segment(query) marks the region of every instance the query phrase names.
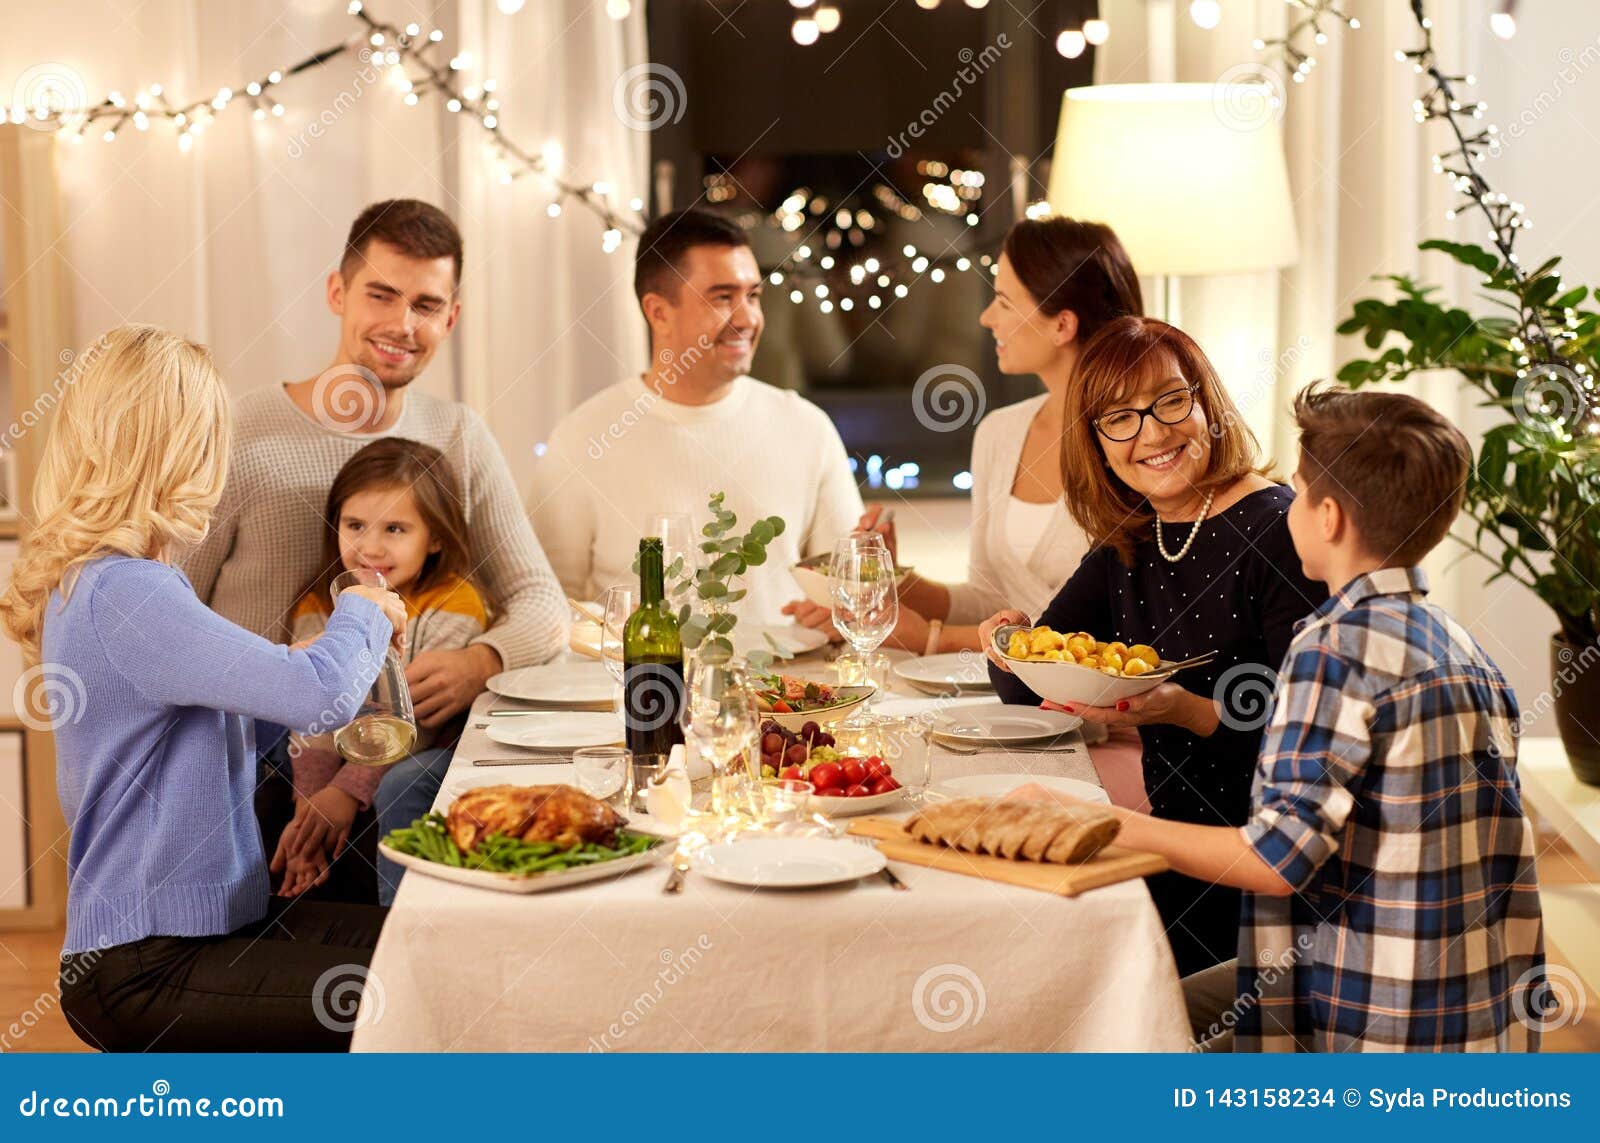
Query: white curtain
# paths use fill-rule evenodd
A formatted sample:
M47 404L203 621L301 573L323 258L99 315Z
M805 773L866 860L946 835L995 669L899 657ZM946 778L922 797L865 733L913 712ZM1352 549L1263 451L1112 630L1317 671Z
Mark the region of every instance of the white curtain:
M1179 284L1181 322L1204 345L1285 476L1297 462L1288 401L1304 383L1334 375L1341 363L1369 353L1360 342L1333 332L1358 298L1389 295L1372 276L1407 272L1441 285L1447 298L1482 313L1475 277L1438 255L1419 255L1416 243L1434 236L1484 244L1487 230L1477 219L1446 220L1454 195L1445 179L1431 172L1431 154L1445 148L1446 126L1415 123L1410 103L1423 93L1417 77L1394 53L1419 43L1409 5L1398 0L1354 0L1342 6L1362 22L1358 31L1331 26L1328 44L1307 47L1319 61L1304 83L1286 84L1285 143L1300 239L1301 259L1285 271L1186 279ZM1600 170L1600 140L1577 119L1600 91L1600 68L1581 65L1579 51L1600 63L1600 6L1573 0L1521 7L1519 37L1507 45L1489 35L1489 0L1435 0L1427 5L1446 69L1478 76L1477 90L1502 130L1519 119L1521 140L1486 171L1495 187L1527 203L1531 216L1544 223L1521 240L1523 261L1565 253L1573 282L1600 277L1600 228L1576 226L1574 217L1589 209L1593 179ZM1457 614L1505 671L1526 706L1550 686L1548 643L1555 617L1531 593L1507 581L1485 586L1491 567L1449 542L1428 561L1434 599ZM1192 23L1181 0L1175 7L1178 81L1210 83L1238 64L1264 59L1251 40L1281 35L1292 10L1280 0L1229 0L1218 28L1205 32ZM1146 0L1102 0L1114 33L1097 58L1096 82L1144 82L1150 79ZM1453 374L1422 378L1409 389L1451 416L1475 440L1493 421ZM1554 733L1547 715L1529 727L1531 733ZM1561 170L1561 190L1549 195L1550 170Z
M184 155L167 123L140 132L126 126L111 144L94 137L59 150L78 340L85 341L122 320L149 321L210 343L234 393L319 373L333 354L338 322L325 308L324 285L354 216L369 202L398 195L427 199L453 215L466 241L462 322L418 384L425 391L466 400L487 416L523 489L529 482L535 447L566 409L644 361L643 332L631 295L631 242L605 255L597 217L571 204L558 220L546 216L551 187L532 176L504 186L482 148L483 132L429 97L410 107L383 71L351 55L287 79L272 90L286 114L256 122L241 98ZM448 54L467 53L466 83L494 77L504 133L532 151L556 141L570 177L609 182L618 205L646 195L647 135L628 128L613 112L612 85L644 52L642 4L622 23L588 0L537 0L508 17L491 1L368 0L367 12L383 23L441 28ZM160 84L174 101L216 95L362 32L343 0L146 0L136 8L105 0L70 5L11 5L0 47L0 77L9 82L44 65L78 78L90 100Z

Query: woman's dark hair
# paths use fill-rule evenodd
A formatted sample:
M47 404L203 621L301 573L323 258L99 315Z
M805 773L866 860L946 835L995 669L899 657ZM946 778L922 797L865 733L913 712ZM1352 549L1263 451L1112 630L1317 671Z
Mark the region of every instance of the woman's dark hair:
M1039 312L1048 317L1070 309L1078 318L1077 342L1085 343L1110 321L1125 315L1143 316L1142 296L1137 276L1119 239L1108 225L1060 217L1018 221L1004 236L1002 251L1020 282L1036 300Z
M339 548L339 524L343 506L352 495L375 489L406 488L412 492L419 514L440 550L428 554L410 591L416 592L456 579L472 582L491 608L486 590L472 576L474 564L460 488L450 464L441 451L426 444L394 436L369 443L352 456L338 472L329 490L324 511L323 571L305 588L326 600L332 580L343 570Z

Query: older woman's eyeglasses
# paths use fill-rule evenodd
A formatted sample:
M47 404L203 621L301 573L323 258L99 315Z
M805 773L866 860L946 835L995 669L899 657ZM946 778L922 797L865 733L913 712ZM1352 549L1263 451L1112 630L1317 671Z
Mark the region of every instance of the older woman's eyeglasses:
M1108 440L1123 442L1136 438L1142 430L1145 416L1151 416L1162 424L1173 425L1181 423L1189 417L1194 405L1194 386L1185 386L1162 393L1151 405L1115 409L1095 419L1095 427Z

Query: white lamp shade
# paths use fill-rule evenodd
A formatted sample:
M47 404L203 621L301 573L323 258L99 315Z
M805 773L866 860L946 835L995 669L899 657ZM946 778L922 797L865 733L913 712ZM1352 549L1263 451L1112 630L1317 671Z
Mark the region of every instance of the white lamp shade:
M1143 275L1191 275L1241 272L1282 267L1298 260L1298 245L1279 122L1266 85L1140 84L1074 88L1064 94L1047 195L1055 214L1108 224L1119 235L1137 272Z

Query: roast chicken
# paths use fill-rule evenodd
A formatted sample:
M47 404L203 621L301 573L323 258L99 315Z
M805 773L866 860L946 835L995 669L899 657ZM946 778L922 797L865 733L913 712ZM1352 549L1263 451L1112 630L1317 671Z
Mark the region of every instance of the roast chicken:
M610 845L626 819L601 801L567 785L528 786L496 785L472 789L456 799L446 812L447 831L460 849L469 852L483 839L495 834L530 842L548 841L564 848L588 842Z
M1013 859L1065 863L1085 862L1116 837L1121 825L1117 818L1104 808L1086 805L1069 807L1033 801L962 798L927 805L904 823L905 832L920 841L949 846L963 851Z

